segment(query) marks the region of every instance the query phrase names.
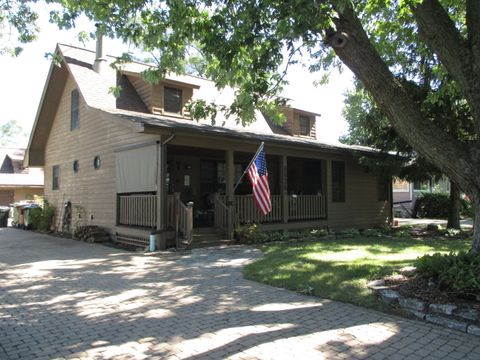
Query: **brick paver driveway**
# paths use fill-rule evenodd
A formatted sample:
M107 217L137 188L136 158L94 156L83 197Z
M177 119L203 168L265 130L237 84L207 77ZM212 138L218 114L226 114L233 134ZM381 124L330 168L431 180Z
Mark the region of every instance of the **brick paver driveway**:
M258 251L247 247L199 250L182 256L163 257L129 253L98 245L94 245L11 229L0 229L0 359L84 358L89 359L141 359L145 358L200 359L228 358L235 359L292 359L337 358L480 359L480 338L415 321L408 320L341 303L317 299L241 279L241 269L246 262L260 255Z

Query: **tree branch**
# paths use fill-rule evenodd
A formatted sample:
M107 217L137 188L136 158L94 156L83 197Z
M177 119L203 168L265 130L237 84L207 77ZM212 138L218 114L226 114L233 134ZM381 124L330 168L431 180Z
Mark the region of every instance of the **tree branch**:
M476 0L467 0L466 7L466 21L468 33L468 44L472 52L474 59L475 63L479 66L480 60L480 1ZM480 72L480 69L476 69L477 72Z
M337 55L352 71L362 82L372 95L379 106L390 120L396 131L424 157L429 161L435 164L446 174L464 189L480 187L480 179L475 179L478 173L477 169L463 145L457 140L435 126L423 116L419 108L400 83L394 77L371 43L351 5L347 5L342 1L336 10L339 16L333 19L336 29L328 34L326 40L334 49Z
M431 49L438 57L449 73L459 86L460 90L466 99L476 120L476 128L477 140L480 140L480 66L475 64L475 58L471 48L468 46L468 42L462 37L451 18L438 0L426 0L411 9L419 28L419 33L422 38ZM479 14L474 13L479 11L480 4L478 0L471 0L466 4L470 3L469 10L470 13L468 22L478 20ZM468 36L475 36L478 42L478 34L475 30L480 26L477 22L472 28L472 33ZM474 46L479 47L479 43Z

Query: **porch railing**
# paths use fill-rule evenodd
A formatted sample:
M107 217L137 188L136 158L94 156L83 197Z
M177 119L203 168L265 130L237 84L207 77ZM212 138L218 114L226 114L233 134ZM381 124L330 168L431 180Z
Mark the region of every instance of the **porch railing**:
M326 216L325 205L325 201L323 196L319 195L299 195L297 196L289 196L288 205L288 218L294 220L304 220L317 219L322 218Z
M276 222L292 220L296 221L303 220L321 219L326 217L326 213L325 198L320 195L300 195L294 196L282 195L271 195L272 206L272 210L267 216L260 213L253 199L253 195L236 195L234 198L235 222L240 224L256 222L264 223L269 222ZM285 220L282 218L283 214L283 207L282 202L287 207ZM224 204L226 200L224 195L218 197ZM219 215L216 210L216 217ZM283 201L284 196L287 198Z
M156 196L153 194L122 194L118 196L118 221L119 225L136 226L142 227L155 228L156 224Z
M154 229L156 227L157 213L157 196L154 194L118 194L118 225L145 227ZM193 202L186 205L180 200L179 194L167 195L166 214L166 223L167 227L174 228L186 241L191 241L193 232Z

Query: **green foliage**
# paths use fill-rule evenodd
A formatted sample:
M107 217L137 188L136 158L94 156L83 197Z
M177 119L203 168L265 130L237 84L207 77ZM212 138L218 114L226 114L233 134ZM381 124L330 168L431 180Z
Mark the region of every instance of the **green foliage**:
M30 219L32 226L33 230L43 231L46 232L50 231L52 225L55 213L55 208L47 203L49 202L45 202L42 208L35 208L30 210Z
M417 259L416 264L418 274L426 279L430 279L437 283L441 289L460 296L471 297L480 295L480 256L476 255L472 255L462 250L459 254L451 253L447 255L438 253L431 255L426 255Z
M442 193L423 193L416 199L414 213L415 211L418 217L435 218L444 218L448 217L448 210L450 202L448 194Z
M31 42L35 40L39 29L36 23L38 15L31 7L34 1L6 0L0 0L0 55L7 54L13 56L18 56L22 50L22 45Z
M26 134L23 129L21 125L15 120L10 120L0 125L0 146L4 146L18 144L20 138L26 138Z
M381 230L379 229L365 229L360 233L365 237L381 237L383 234Z
M248 224L238 227L235 231L235 236L239 242L249 244L253 244L262 243L268 241L268 237L265 233L261 231L260 225L254 223L252 224Z
M444 193L431 193L425 192L420 195L417 199L415 203L414 214L416 211L417 217L434 218L448 218L448 211L450 204L450 199L448 194ZM471 202L465 199L461 199L461 210L460 212L462 215L472 217L473 215L472 206Z
M336 235L338 236L336 237L352 238L360 236L360 232L358 229L352 228L346 228L348 229L344 229L337 231Z
M383 302L376 297L367 287L368 280L377 279L393 273L406 266L411 266L417 257L436 252L466 251L469 246L469 240L447 241L440 239L415 239L408 237L401 241L397 238L387 237L362 238L339 239L326 238L321 241L305 242L270 243L262 247L264 256L246 266L244 270L245 277L249 279L272 285L312 294L321 298L326 298L387 311L389 307L383 307Z

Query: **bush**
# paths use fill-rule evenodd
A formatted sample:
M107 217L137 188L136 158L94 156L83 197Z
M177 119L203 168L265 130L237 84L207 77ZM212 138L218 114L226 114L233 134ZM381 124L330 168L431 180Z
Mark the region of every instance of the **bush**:
M444 193L422 193L415 202L414 212L418 217L435 218L444 218L448 217L449 203L450 205L449 195Z
M450 205L450 201L449 194L445 193L422 193L417 199L415 203L414 210L414 214L419 217L432 218L447 218ZM470 201L465 199L461 199L461 207L460 214L466 216L473 217L473 210L472 205Z
M380 237L384 234L378 229L365 229L362 231L362 235L366 237Z
M457 295L461 297L474 298L480 295L480 255L472 255L466 252L460 252L457 254L451 253L447 255L438 253L431 255L426 255L417 259L416 265L419 276L432 280L437 283L440 289Z
M268 241L268 235L261 231L259 224L247 224L240 227L235 230L235 235L238 241L248 244L261 243Z
M348 238L352 237L357 237L360 235L360 231L358 229L354 228L346 228L348 229L344 229L340 230L336 233L337 237Z
M44 202L43 208L35 208L30 210L30 221L33 230L44 231L50 231L55 213L55 208L47 203L49 202Z

